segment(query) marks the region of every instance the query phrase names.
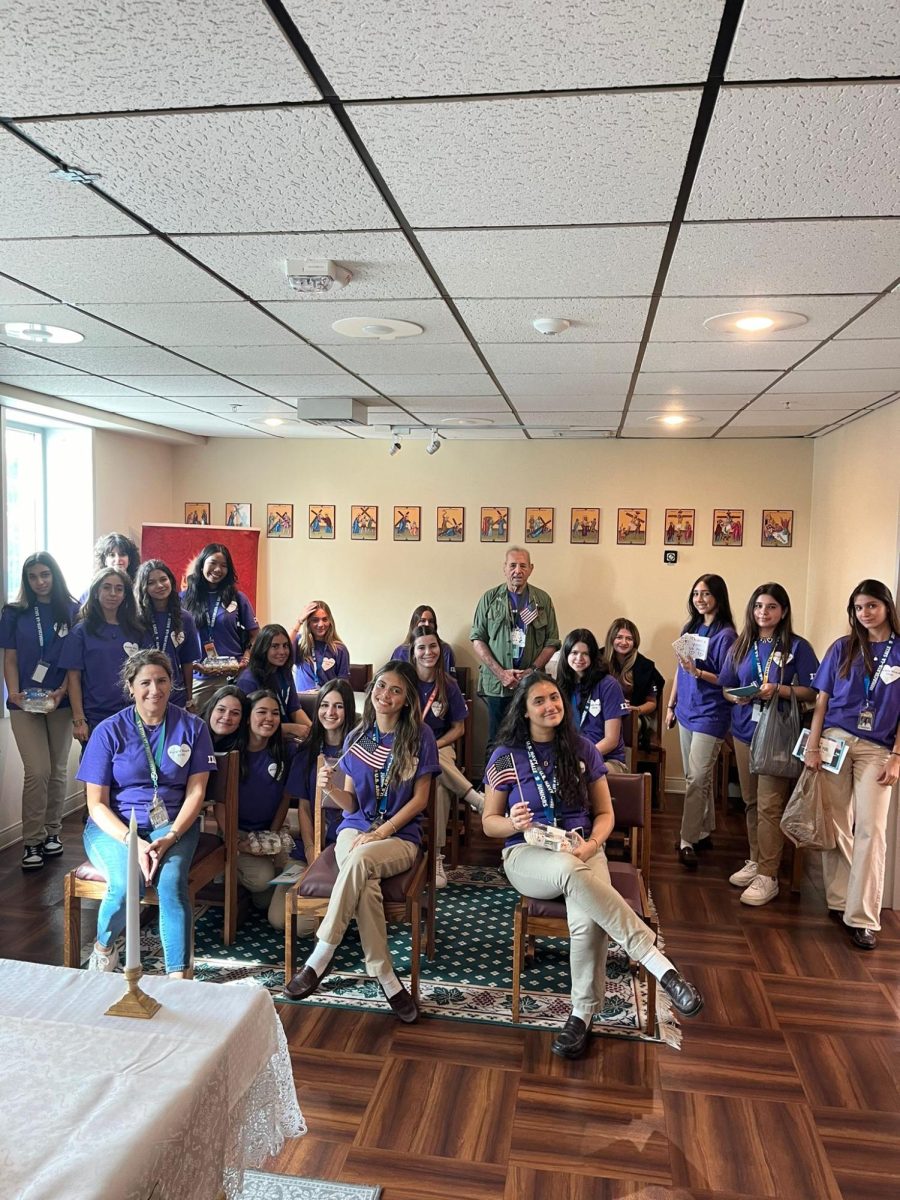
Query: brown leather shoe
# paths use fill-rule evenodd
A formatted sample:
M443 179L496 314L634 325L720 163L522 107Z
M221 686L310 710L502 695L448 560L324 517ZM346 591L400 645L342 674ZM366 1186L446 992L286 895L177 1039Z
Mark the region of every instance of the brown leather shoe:
M404 1023L416 1023L419 1013L417 1006L409 992L401 984L401 990L392 996L388 996L384 993L387 1001L395 1015Z
M570 1059L580 1058L586 1050L590 1034L590 1028L584 1021L570 1013L563 1028L552 1042L551 1051L558 1056Z
M850 938L854 945L859 948L865 950L874 950L877 945L877 940L875 932L867 928L853 927L849 927Z
M332 969L330 963L320 977L313 968L307 965L294 975L284 988L284 994L291 999L298 1000L304 999L316 991L325 975Z

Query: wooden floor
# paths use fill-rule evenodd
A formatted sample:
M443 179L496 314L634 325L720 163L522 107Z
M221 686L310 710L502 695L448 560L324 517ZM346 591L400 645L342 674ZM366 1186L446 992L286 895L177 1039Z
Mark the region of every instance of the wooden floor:
M873 954L855 950L810 886L801 898L782 898L760 910L742 906L726 877L743 861L742 819L731 815L696 876L685 873L674 857L679 801L671 796L663 813L654 814L654 861L650 880L669 954L706 995L701 1017L685 1024L683 1049L594 1038L587 1059L570 1064L550 1054L551 1034L430 1020L403 1027L393 1017L292 1006L281 1007L309 1134L284 1150L270 1170L384 1186L383 1200L625 1200L760 1200L886 1200L900 1192L900 914L885 913L880 945ZM68 819L66 856L36 875L22 876L17 846L0 854L0 954L51 963L62 963L62 875L79 856L80 819ZM472 846L472 860L488 861L496 852L483 843Z

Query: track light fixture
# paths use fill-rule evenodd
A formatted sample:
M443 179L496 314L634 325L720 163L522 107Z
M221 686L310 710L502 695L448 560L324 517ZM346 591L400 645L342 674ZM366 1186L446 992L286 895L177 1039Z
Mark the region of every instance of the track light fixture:
M431 439L425 451L430 455L433 455L439 451L441 447L441 442L438 436L436 429L431 429Z
M399 435L393 435L389 452L390 456L396 455L402 448L402 444Z

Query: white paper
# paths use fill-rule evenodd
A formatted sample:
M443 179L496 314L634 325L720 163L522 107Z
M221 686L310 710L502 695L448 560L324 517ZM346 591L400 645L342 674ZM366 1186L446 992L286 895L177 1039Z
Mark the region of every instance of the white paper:
M680 659L705 661L708 653L709 639L696 634L684 633L672 645Z

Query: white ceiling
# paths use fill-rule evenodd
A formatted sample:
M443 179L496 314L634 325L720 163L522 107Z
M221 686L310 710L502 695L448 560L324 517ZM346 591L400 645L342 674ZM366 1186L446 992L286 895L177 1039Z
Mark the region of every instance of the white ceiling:
M85 335L75 347L28 346L0 336L0 383L189 434L247 437L389 436L391 426L437 428L447 439L550 437L588 427L627 437L809 437L900 396L900 229L899 0L744 0L738 25L723 0L564 0L392 0L335 0L317 6L286 0L280 26L263 0L187 5L174 0L0 3L0 320L62 325ZM354 396L369 405L370 427L349 432L310 426L294 416L298 396ZM333 258L354 273L348 287L309 299L289 290L284 259ZM802 313L808 323L768 335L742 336L705 330L705 318L752 307ZM421 337L385 342L346 339L331 324L349 317L408 320L424 327ZM93 186L61 181L49 173L60 165L100 175ZM535 332L533 319L564 317L572 327L553 339ZM679 409L693 419L675 432L651 419Z

